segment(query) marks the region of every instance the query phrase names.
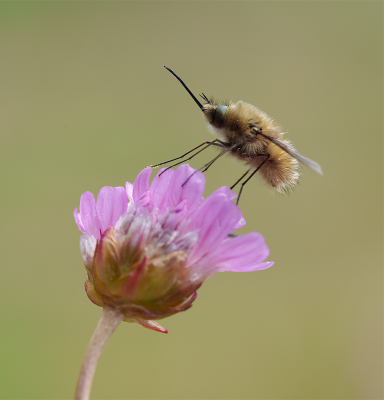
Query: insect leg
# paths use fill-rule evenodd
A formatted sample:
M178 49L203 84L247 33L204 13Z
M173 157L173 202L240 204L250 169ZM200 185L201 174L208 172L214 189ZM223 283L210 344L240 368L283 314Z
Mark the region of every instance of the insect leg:
M243 188L245 185L256 173L268 160L270 156L270 154L265 154L267 155L261 154L259 155L255 155L257 156L261 156L266 157L265 159L253 172L242 184L238 195L236 204L238 205L239 201ZM247 173L249 172L248 170Z
M231 149L225 149L221 151L218 156L217 156L209 162L202 167L197 170L188 177L187 180L181 185L183 186L188 182L191 177L199 171L203 170L202 172L206 171L215 161L230 150Z
M173 164L169 167L167 168L158 175L159 177L165 172L171 168L190 160L196 156L198 154L210 146L213 145L220 147L223 147L223 143L225 143L217 139L213 140L215 141L210 142L206 142L200 145L196 148L192 150L185 154L188 154L205 144L207 145L201 149L185 160L183 160L177 163ZM178 159L182 158L183 157L179 157ZM215 143L218 142L220 143Z
M207 164L203 166L203 167L199 169L200 172L200 169L203 173L207 171L212 164L213 164L215 160L210 162L209 162L207 166ZM203 168L205 169L202 169Z
M159 166L163 165L176 160L184 158L187 155L196 150L202 146L208 144L212 145L217 139L213 140L215 141L210 142L208 141L204 142L198 146L189 151L181 156L174 159L169 160L165 162L160 163L155 165L151 165L150 167L155 168Z
M229 151L231 151L235 146L232 147L227 149L224 149L219 155L209 162L202 167L197 170L200 171L204 172L208 170L208 169L216 160Z
M231 191L246 175L253 169L249 169L249 170L244 173L246 174L244 174L240 177L241 178L237 180L235 184L230 187Z
M228 144L219 140L219 141L221 144L221 146L217 146L223 148L223 147L227 147L227 149L223 150L219 155L199 169L197 170L203 172L207 171L210 166L220 157L227 152L231 151L237 147L239 146L237 145L235 145L231 147L228 147Z

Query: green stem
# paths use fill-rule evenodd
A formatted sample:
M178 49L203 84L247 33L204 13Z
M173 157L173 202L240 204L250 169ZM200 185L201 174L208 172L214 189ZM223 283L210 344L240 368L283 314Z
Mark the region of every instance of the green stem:
M100 320L92 337L83 361L78 380L76 389L75 400L89 400L93 378L99 357L110 337L118 325L123 321L124 317L120 312L110 307L105 306Z

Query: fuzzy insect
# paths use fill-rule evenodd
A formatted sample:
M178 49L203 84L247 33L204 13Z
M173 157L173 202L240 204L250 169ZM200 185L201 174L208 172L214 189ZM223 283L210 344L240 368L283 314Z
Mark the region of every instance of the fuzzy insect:
M242 101L235 103L229 102L224 105L215 104L203 94L199 95L205 100L206 104L202 105L176 73L171 68L163 66L176 77L188 92L201 110L211 132L219 138L205 142L180 157L152 166L156 167L185 157L197 149L202 148L188 158L173 165L169 168L191 159L202 151L212 145L219 147L221 151L219 155L199 169L205 171L219 158L224 154L228 154L244 162L250 169L230 188L232 189L249 174L251 174L242 184L237 201L239 200L243 187L258 171L267 184L279 192L290 192L292 188L298 181L300 176L299 169L299 161L317 173L323 175L320 165L299 153L288 140L283 139L284 134L278 124L264 112L252 105Z

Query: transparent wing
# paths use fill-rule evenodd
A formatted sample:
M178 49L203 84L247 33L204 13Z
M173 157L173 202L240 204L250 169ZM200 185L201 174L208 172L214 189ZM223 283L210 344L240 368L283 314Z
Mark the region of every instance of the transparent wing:
M262 131L264 132L257 131L257 133L264 137L285 151L293 157L318 174L323 175L323 173L320 165L314 161L302 155L292 146L274 137L276 132L271 130L272 131Z

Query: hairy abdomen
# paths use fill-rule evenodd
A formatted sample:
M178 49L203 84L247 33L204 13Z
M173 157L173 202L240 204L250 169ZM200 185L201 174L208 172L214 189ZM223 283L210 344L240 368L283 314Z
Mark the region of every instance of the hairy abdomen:
M265 162L258 172L257 172L268 185L274 188L279 192L290 192L295 184L298 182L300 176L299 171L299 165L298 161L283 150L269 142L265 149L265 154L270 154L269 160ZM266 159L259 156L248 162L252 167L256 168Z

